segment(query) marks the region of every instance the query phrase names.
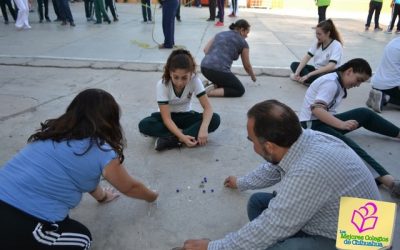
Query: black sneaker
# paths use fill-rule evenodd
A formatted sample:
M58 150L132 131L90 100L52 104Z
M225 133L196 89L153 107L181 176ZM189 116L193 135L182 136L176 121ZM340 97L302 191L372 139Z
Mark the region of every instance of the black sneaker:
M169 136L167 137L158 137L155 142L155 150L160 151L167 149L169 149L176 148L181 146L181 143L176 136Z

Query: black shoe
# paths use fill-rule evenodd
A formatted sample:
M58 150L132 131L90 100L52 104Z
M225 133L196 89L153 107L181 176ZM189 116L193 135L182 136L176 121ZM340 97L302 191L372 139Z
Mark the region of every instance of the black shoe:
M62 21L62 20L58 18L54 20L54 22L58 22Z
M177 148L181 146L182 144L178 139L176 136L170 136L166 137L159 137L156 139L155 146L155 150L160 151L167 149Z
M215 21L215 19L209 18L205 21Z
M75 27L76 26L74 22L70 22L70 26Z
M102 24L102 22L101 21L98 21L94 22L94 24Z
M113 20L114 22L118 22L120 20L118 18L114 18Z
M9 22L10 21L6 20L5 19L4 24L9 24Z
M47 17L46 20L46 22L51 22L50 18Z
M43 19L42 18L39 22L39 23L43 23Z
M181 22L181 18L177 18L175 19L179 22Z

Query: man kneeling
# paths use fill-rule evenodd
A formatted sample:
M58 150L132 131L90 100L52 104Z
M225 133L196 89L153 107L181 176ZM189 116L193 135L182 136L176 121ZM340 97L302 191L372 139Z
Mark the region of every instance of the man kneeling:
M379 200L380 196L374 180L370 172L361 159L342 141L332 136L312 130L302 130L296 114L286 105L275 100L268 100L257 104L248 111L248 119L247 124L248 138L253 144L255 152L264 158L267 162L245 176L239 178L232 176L227 177L224 183L226 187L240 190L259 189L269 187L279 183L274 193L255 193L250 198L247 209L250 221L239 230L229 234L222 239L213 241L205 240L187 240L184 245L184 249L260 249L264 250L322 249L326 250L335 249L335 245L340 197L345 196Z

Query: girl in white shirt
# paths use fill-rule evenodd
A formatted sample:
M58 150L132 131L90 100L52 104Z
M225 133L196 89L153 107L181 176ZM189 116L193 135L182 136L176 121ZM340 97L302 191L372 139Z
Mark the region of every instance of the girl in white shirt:
M150 136L157 137L155 148L158 151L178 147L183 143L188 147L202 146L206 144L208 139L208 133L214 131L219 127L220 121L219 115L213 112L202 82L196 74L196 64L193 57L188 50L180 49L172 52L167 61L162 78L157 84L157 101L159 108L159 112L152 113L151 116L144 118L139 124L139 129L141 133ZM191 109L191 100L193 96L197 97L203 109L203 113L196 112Z
M313 44L306 54L300 62L293 62L290 67L293 73L290 74L290 78L294 81L296 81L308 86L316 79L323 74L331 72L341 65L341 61L343 52L343 43L339 33L336 28L332 20L328 19L319 23L316 28L316 34L317 42ZM307 64L312 57L314 58L314 65Z
M385 185L394 197L400 198L400 181L396 181L388 172L355 142L345 135L348 133L362 127L372 132L395 138L400 138L400 128L391 123L367 108L361 108L353 109L343 113L337 114L336 109L340 104L343 99L347 97L347 89L360 86L360 84L368 80L372 76L372 71L369 64L363 59L357 58L349 61L338 68L336 72L330 73L320 77L312 83L306 93L299 117L299 119L303 128L308 128L326 133L336 137L345 142L358 155L379 174L377 182Z

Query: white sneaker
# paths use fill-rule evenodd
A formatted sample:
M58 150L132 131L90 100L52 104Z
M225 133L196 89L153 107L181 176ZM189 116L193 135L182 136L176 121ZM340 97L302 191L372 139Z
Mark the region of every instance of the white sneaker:
M381 113L383 104L383 94L381 91L373 89L370 90L368 101L367 99L366 105L371 108L375 111L379 113Z

